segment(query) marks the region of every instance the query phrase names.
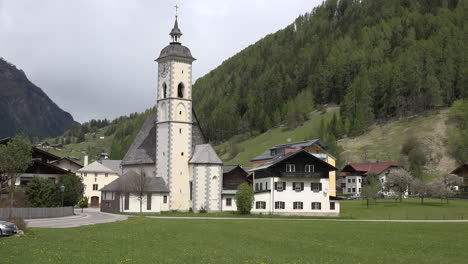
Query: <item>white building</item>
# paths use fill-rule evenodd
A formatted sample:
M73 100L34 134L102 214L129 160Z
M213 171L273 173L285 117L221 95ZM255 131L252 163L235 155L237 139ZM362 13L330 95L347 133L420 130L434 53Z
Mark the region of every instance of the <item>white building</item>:
M338 216L340 210L339 201L334 200L334 196L330 196L329 181L330 171L336 171L335 167L309 153L305 150L298 150L274 158L261 165L250 170L253 174L253 185L255 193L255 200L252 213L273 214L298 215L331 216Z
M376 174L383 187L387 179L386 178L391 172L393 170L403 168L400 164L396 162L375 162L373 163L350 163L345 166L342 170L340 176L337 181L337 185L341 187L340 188L343 194L352 194L358 196L360 196L365 177L371 174ZM389 194L388 190L382 188L381 193L385 196Z
M192 63L195 59L188 48L182 45L179 41L182 34L178 26L177 16L171 34L172 42L161 51L160 55L156 60L158 68L157 100L156 105L158 114L148 118L126 154L122 162L123 175L130 173L144 173L149 177L154 177L160 179L168 190L167 199L167 206L160 205L161 210L198 211L203 209L212 212L221 210L222 162L211 146L207 144L199 127L193 111L192 100Z
M121 175L120 160L104 160L100 161L95 161L77 171L76 174L81 177L82 181L84 185L84 196L89 197L90 207L99 207L101 200L101 194L100 189L104 187L110 183L115 180Z

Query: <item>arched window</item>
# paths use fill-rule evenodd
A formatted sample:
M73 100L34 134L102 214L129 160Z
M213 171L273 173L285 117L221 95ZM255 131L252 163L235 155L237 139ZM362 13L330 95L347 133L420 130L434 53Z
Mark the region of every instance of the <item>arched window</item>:
M167 87L166 83L163 83L162 90L163 88L163 98L166 98L167 96Z
M166 104L164 103L162 103L159 110L159 121L163 121L167 120L167 113Z
M179 98L183 98L184 96L184 85L183 83L179 83L178 88L178 96Z

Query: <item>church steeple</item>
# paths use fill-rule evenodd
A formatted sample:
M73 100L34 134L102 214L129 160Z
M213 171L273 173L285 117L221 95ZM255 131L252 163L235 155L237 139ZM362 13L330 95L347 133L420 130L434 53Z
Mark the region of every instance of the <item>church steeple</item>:
M172 43L180 43L179 40L182 35L182 34L178 26L178 15L177 13L178 7L176 4L175 9L176 7L175 23L173 28L170 33L170 35L172 38Z

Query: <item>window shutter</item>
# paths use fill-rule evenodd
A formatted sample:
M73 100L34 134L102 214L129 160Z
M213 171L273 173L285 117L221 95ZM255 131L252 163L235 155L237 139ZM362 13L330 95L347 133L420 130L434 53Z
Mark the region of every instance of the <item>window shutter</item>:
M277 190L277 187L278 185L276 181L274 184L274 189Z
M318 183L319 185L319 191L322 191L322 183Z
M286 182L282 182L283 186L283 190L286 190Z
M301 190L304 190L304 182L301 182Z

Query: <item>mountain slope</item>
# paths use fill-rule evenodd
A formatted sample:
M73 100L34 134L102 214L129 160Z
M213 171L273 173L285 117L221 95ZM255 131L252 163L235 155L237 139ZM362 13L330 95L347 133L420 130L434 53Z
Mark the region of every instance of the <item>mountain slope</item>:
M70 114L61 109L38 87L28 80L24 72L0 57L0 138L12 136L19 133L23 133L31 137L47 137L60 135L75 122Z
M346 122L347 135L359 135L374 119L383 120L416 114L442 106L449 106L454 100L468 96L468 90L466 86L467 68L462 54L466 53L464 19L467 1L387 0L328 0L311 12L299 17L289 26L264 38L223 62L220 66L196 81L193 88L194 107L207 136L211 141L221 142L235 135L253 131L265 131L282 123L302 109L301 100L306 94L311 94L309 104L325 104L334 103L342 106L340 111Z
M425 167L429 171L450 172L455 166L455 160L448 155L446 142L447 120L447 108L422 115L400 119L369 127L367 131L358 137L345 137L337 142L342 149L340 157L342 163L372 161L396 161L405 162L404 157L400 154L402 145L407 138L413 136L420 141L428 162ZM238 136L233 140L220 144L215 148L226 164L241 164L245 166L250 166L250 159L274 145L287 143L287 139L291 139L293 142L317 138L322 120L328 123L334 113L338 112L339 108L328 108L326 113L313 112L308 120L303 125L291 130L280 127L273 128L264 133L254 136ZM232 153L233 145L237 152Z

